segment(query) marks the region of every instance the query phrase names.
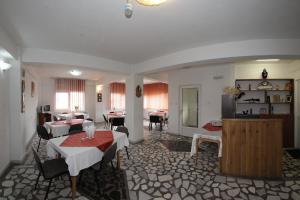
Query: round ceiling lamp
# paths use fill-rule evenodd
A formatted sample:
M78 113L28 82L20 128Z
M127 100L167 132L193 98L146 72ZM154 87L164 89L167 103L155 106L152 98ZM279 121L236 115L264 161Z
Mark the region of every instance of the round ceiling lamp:
M157 6L165 2L167 0L136 0L137 2L145 6Z

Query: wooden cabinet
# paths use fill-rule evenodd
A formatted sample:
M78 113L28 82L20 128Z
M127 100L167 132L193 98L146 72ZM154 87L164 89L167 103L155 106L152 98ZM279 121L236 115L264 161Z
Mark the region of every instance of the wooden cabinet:
M38 113L38 117L39 125L43 125L45 122L49 122L52 121L52 115L49 113Z
M221 173L229 175L253 177L259 177L278 178L282 176L282 157L283 155L281 145L282 147L282 127L283 123L281 119L224 119L223 121L222 146Z
M244 94L239 96L241 97L236 99L236 118L251 118L274 119L283 119L283 147L294 147L294 79L237 79L235 82L235 87L239 88L241 93ZM265 86L261 83L266 83L270 85Z

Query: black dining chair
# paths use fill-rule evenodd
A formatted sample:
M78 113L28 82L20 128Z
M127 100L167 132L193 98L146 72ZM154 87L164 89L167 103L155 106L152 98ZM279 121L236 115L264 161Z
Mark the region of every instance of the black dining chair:
M94 119L90 118L85 119L92 122L94 122Z
M123 126L118 126L115 131L124 133L127 135L127 139L129 136L129 132L127 127ZM127 154L128 159L130 159L129 156L128 149L125 145L125 149Z
M105 151L101 161L90 167L94 172L94 175L95 181L97 185L98 192L100 195L100 188L98 176L109 163L111 163L112 168L115 169L115 168L112 161L115 157L117 149L117 143L115 143L112 145ZM81 182L82 177L84 174L84 170L82 170L79 177L79 185Z
M44 199L47 199L49 191L53 178L59 177L63 175L69 175L69 179L70 177L68 169L68 166L65 161L65 160L61 158L57 159L47 160L42 163L37 153L33 147L32 148L32 149L34 156L35 161L39 172L35 185L35 190L36 190L39 180L39 179L41 175L43 176L45 180L49 180L48 188L47 189ZM70 181L71 183L71 178Z
M69 135L75 134L83 131L83 127L82 124L73 124L75 125L71 125L69 129Z
M37 151L39 151L39 150L41 139L48 140L52 138L51 134L49 134L46 128L42 125L38 125L37 128L37 133L40 139L39 138L38 148L37 146Z
M109 124L108 120L104 114L103 115L103 116L105 124L104 126L106 126L103 128L108 129L109 129Z
M160 116L154 115L150 115L149 118L149 131L152 130L152 125L154 122L155 126L158 124L160 124L160 131L162 131L162 117Z
M84 115L76 115L75 118L78 119L84 119Z
M124 124L125 118L123 117L115 117L111 118L111 130L113 130L113 127L116 126L124 126Z

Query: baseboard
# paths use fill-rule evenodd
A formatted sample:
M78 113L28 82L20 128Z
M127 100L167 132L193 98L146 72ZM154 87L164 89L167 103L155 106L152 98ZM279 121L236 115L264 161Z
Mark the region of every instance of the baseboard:
M10 161L1 173L0 171L0 179L4 178L2 177L4 176L8 173L12 165L12 164Z
M142 138L138 140L130 140L129 138L129 142L132 144L135 144L140 143L144 141L144 138Z

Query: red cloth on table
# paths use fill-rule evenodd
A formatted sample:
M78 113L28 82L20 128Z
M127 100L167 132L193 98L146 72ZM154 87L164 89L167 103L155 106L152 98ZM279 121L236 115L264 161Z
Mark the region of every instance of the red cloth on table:
M210 123L208 123L203 126L201 127L209 131L218 131L222 130L222 126L214 126Z
M84 132L68 136L60 145L60 146L67 147L96 147L100 149L101 151L105 151L113 142L114 138L113 137L112 131L96 131L93 139L86 139L82 140L82 138L86 137L86 133Z
M53 125L72 125L79 124L83 124L83 121L85 120L81 119L72 119L71 121L67 122L66 120L62 121L56 121L51 124Z

